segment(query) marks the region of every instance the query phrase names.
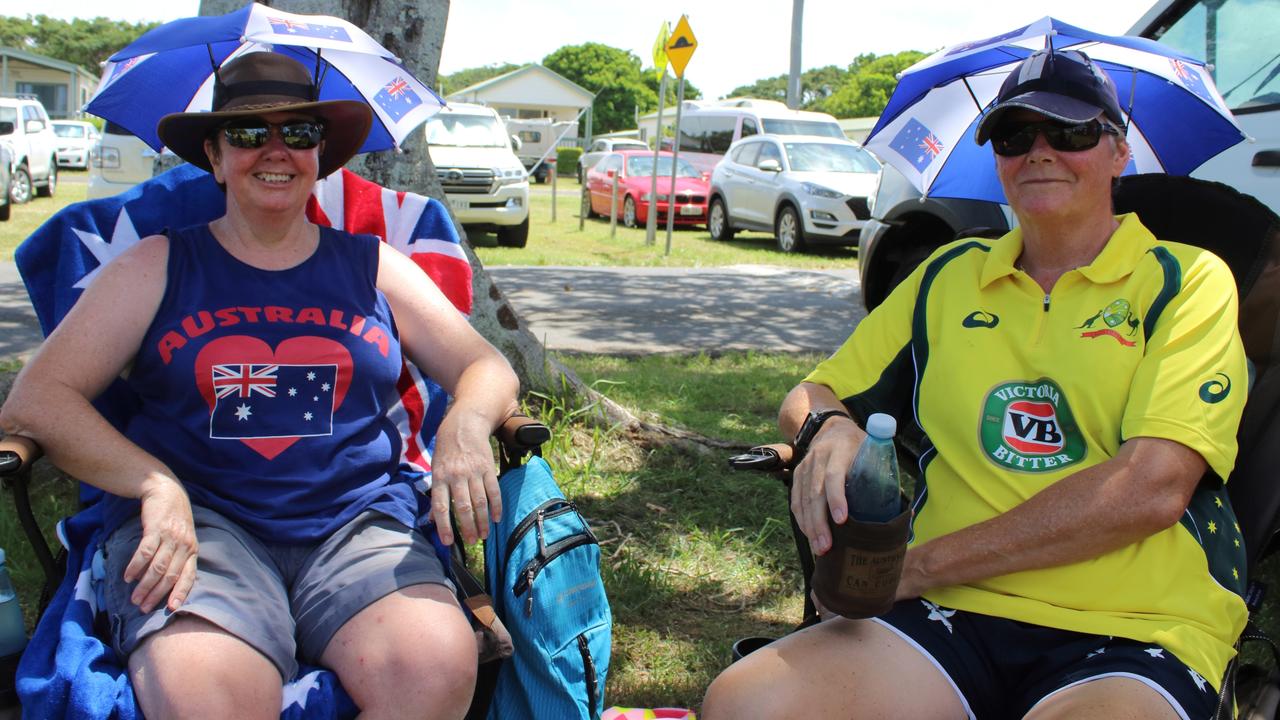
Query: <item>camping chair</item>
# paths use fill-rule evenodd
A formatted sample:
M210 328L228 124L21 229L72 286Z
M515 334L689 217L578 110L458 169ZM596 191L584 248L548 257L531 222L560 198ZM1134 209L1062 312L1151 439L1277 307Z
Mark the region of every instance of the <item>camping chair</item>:
M27 438L13 437L0 441L0 475L13 487L19 519L47 578L40 599L41 620L19 666L19 689L27 716L140 717L123 662L100 640L103 620L91 580L96 569L94 549L101 534L100 491L81 485L81 512L59 523L58 534L64 548L55 558L45 541L29 502L30 467L40 454L39 448ZM165 229L209 221L220 215L224 197L209 174L184 165L113 198L72 205L55 215L18 249L16 260L46 336L66 314L98 266L118 254L130 242ZM306 210L311 220L355 233L375 233L417 262L461 312L471 311L471 271L451 220L441 204L418 195L392 192L344 170L320 182ZM447 549L429 532L476 628L482 663L470 717L483 718L500 661L511 654L511 642L484 591L485 584L470 574L460 542ZM402 462L418 472L419 518L424 526L430 518L425 477L435 433L449 400L444 390L406 363L401 378L402 406L390 414L405 438ZM282 717L346 717L359 711L331 671L305 666L286 687ZM508 420L497 432L502 475L520 466L528 454L540 455L540 446L550 438L546 427L521 415ZM118 381L94 403L118 428L133 406L127 386Z
M1252 384L1237 436L1240 452L1226 488L1246 541L1248 577L1253 577L1261 561L1277 549L1280 526L1280 492L1276 484L1280 455L1280 218L1260 202L1223 184L1158 174L1121 177L1114 190L1116 213L1137 212L1145 225L1159 238L1207 248L1223 259L1233 272L1240 299L1240 328L1251 369ZM1233 700L1244 710L1258 709L1250 718L1274 718L1280 694L1280 654L1271 646L1277 666L1270 673L1234 660L1227 671L1218 718L1230 718ZM729 459L731 469L772 472L790 491L795 450L788 444L759 446ZM820 622L809 585L815 560L793 516L791 522L804 579L805 605L798 629ZM911 422L901 424L898 446L903 471L917 467L920 433ZM1251 617L1256 617L1266 590L1254 579L1244 594ZM1250 621L1240 641L1266 639ZM737 657L759 645L744 640ZM1201 483L1222 483L1211 472Z

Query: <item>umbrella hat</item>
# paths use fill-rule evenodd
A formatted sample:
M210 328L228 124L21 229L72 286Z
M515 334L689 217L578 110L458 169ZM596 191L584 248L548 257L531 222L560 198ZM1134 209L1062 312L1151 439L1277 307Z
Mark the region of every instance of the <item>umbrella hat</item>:
M864 145L901 173L924 195L1005 203L990 150L974 143L985 110L994 108L1006 79L1027 57L1040 50L1081 50L1091 59L1092 67L1113 82L1132 158L1124 174L1156 172L1184 175L1244 137L1202 62L1144 38L1100 35L1047 17L1026 26L989 38L947 47L904 71L885 109Z
M317 101L346 100L364 102L373 113L373 123L359 153L397 148L419 125L440 109L444 101L410 73L394 55L351 22L330 16L293 14L253 3L226 15L186 18L159 25L111 57L104 67L101 82L84 110L120 125L158 151L164 146L156 130L159 120L168 114L212 110L215 70L235 58L252 52L267 51L293 58L307 68L318 89Z

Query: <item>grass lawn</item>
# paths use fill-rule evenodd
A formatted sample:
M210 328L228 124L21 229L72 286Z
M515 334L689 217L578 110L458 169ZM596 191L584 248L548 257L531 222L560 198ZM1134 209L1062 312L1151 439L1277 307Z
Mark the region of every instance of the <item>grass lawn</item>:
M59 173L59 181L53 198L35 197L26 204L11 206L11 218L6 222L0 222L0 260L11 261L16 247L57 211L69 204L86 199L87 188L87 172L64 170Z

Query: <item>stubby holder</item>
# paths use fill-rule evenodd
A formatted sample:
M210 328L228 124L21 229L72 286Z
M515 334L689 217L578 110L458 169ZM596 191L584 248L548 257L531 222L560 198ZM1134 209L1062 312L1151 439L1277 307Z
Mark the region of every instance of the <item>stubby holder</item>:
M832 532L832 545L829 551L817 557L811 583L818 600L825 608L847 618L858 619L878 616L892 609L901 574L909 535L911 514L908 502L903 498L903 510L894 518L886 522L865 522L849 517L844 524L837 524L828 516Z

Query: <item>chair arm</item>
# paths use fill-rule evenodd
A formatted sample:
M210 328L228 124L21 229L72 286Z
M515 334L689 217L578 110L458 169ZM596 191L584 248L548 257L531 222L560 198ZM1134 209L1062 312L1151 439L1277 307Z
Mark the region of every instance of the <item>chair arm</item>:
M531 453L536 456L541 456L541 446L550 440L551 432L547 426L525 415L517 413L508 418L493 432L499 445L500 474L520 465L525 455Z
M790 469L795 457L795 451L792 445L785 443L778 443L753 447L745 453L733 456L728 459L728 466L734 470L748 470L762 472L776 472Z
M0 440L0 476L11 476L22 472L43 455L42 450L36 442L23 436L13 435Z
M19 521L45 576L45 583L41 599L41 611L64 574L64 570L60 568L39 526L31 506L29 489L31 465L44 454L38 444L29 438L13 435L0 440L0 476L13 488L14 500Z

